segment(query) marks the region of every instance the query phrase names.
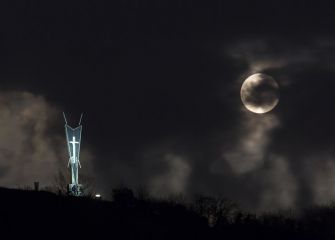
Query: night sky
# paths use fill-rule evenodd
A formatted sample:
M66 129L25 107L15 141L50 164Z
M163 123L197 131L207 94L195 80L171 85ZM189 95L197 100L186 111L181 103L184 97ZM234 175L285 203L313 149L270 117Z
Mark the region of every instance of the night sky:
M200 4L192 1L157 1L153 4L146 4L142 1L94 1L1 1L0 9L0 186L21 188L38 180L43 187L51 184L58 170L66 170L68 160L62 112L66 112L70 125L76 125L83 111L82 167L80 174L93 178L97 189L107 197L113 187L122 185L134 188L144 187L155 196L204 194L229 198L250 209L294 208L335 201L335 89L335 39L334 35L335 9L327 5L317 5L312 1L276 2L243 2L225 3L221 1ZM276 80L280 89L280 103L270 112L262 115L248 112L240 100L240 88L245 78L256 72L268 74Z

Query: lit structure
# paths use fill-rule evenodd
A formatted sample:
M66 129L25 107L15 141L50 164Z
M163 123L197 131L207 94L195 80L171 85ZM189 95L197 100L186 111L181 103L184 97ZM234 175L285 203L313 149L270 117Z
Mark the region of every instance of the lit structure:
M82 113L81 115L79 123L77 127L75 128L70 127L67 123L66 117L64 112L63 114L65 122L65 130L66 136L69 155L69 160L68 165L71 169L71 182L68 186L68 190L69 194L74 196L78 196L82 195L82 186L83 185L79 184L78 177L78 173L80 167L81 169L80 159L79 161L80 151L80 145L81 139L82 125L81 127Z

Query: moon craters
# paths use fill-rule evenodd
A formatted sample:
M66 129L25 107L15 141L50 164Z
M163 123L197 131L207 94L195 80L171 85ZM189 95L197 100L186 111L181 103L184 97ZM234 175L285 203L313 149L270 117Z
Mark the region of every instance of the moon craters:
M250 76L243 82L240 93L241 95L241 99L245 107L250 111L255 113L262 114L270 111L278 104L279 98L279 87L277 83L271 76L261 73L257 73Z

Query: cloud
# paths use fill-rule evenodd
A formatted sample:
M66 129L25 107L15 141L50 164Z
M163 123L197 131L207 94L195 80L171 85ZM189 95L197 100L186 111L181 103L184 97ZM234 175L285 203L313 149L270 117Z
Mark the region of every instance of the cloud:
M248 63L249 69L246 70L250 73L262 72L267 69L274 68L281 68L287 64L287 58L284 56L279 56L273 57L273 51L270 47L274 46L265 39L254 39L252 38L247 41L239 41L232 43L234 44L225 45L224 50L225 54L231 57L237 61L244 61Z
M33 181L39 181L42 186L48 186L52 184L53 180L59 169L66 170L68 156L64 135L54 130L59 129L63 125L60 111L42 96L23 91L9 91L7 92L0 92L0 181L2 186L12 187L32 185ZM91 152L84 147L81 155L83 168L87 168L90 164L93 157Z
M165 154L161 160L166 167L162 174L157 175L152 177L149 188L152 193L159 196L173 194L181 194L181 193L185 194L187 190L188 178L191 172L191 168L185 159L181 156L174 154L168 153L170 154Z
M335 191L334 187L335 183L335 161L334 156L325 153L317 155L304 159L305 163L302 169L302 172L304 177L304 181L308 186L312 194L312 202L315 204L327 204L335 198Z
M224 160L229 164L233 172L237 174L243 174L252 171L256 170L262 167L265 159L265 156L268 150L268 146L271 139L271 131L279 125L279 121L277 117L273 114L256 115L246 111L243 111L242 119L238 128L238 132L239 136L236 143L234 147L225 151L223 155Z
M302 35L300 38L288 37L261 36L257 38L253 37L247 37L242 40L238 39L232 43L226 44L223 47L224 54L231 57L234 61L246 64L247 68L242 72L240 81L242 81L248 76L254 73L260 72L273 74L272 76L282 87L290 85L292 82L296 82L300 80L304 81L307 79L296 79L296 75L302 73L307 73L311 70L322 69L328 69L332 70L334 67L333 55L329 54L335 51L334 39L326 36L315 36L311 38L304 38Z
M288 160L281 156L273 156L273 155L268 158L269 168L265 169L260 172L260 176L263 180L263 190L262 190L258 209L264 210L275 209L286 209L290 208L295 207L298 193L298 189L299 185L294 176L290 168Z

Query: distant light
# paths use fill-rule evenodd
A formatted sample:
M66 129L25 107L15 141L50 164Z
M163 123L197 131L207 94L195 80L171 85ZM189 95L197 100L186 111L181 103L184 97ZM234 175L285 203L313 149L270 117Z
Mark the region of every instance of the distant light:
M99 194L95 194L95 198L101 198L101 195Z

